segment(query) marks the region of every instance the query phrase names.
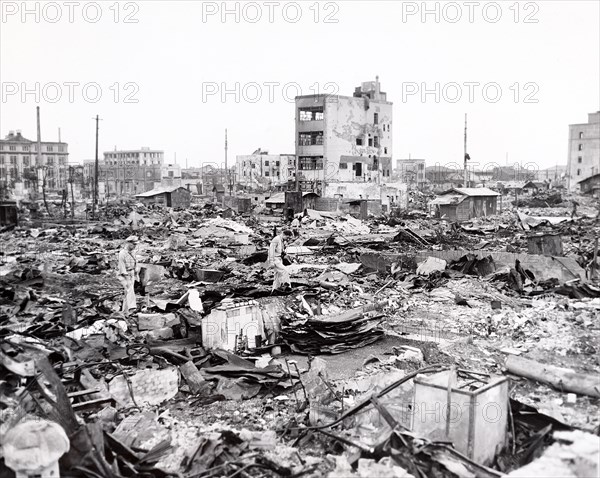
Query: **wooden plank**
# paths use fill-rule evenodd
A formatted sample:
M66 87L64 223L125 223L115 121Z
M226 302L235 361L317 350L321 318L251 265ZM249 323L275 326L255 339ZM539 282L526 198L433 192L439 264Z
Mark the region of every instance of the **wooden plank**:
M106 404L115 405L115 400L111 397L107 397L99 399L73 404L72 407L74 411L81 411L90 409L100 405Z
M512 355L507 358L505 365L509 372L524 377L548 384L560 391L569 392L596 397L600 397L600 376L578 373L573 370L544 364L528 359Z

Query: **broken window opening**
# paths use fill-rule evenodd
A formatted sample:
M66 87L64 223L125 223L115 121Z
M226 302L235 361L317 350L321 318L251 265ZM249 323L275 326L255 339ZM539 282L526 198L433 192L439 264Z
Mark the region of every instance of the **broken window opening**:
M299 117L301 122L310 121L323 121L324 117L323 107L317 107L315 108L303 108L299 109Z
M363 146L363 139L361 138L356 138L356 145L359 146Z
M299 140L299 144L302 146L323 145L323 131L313 132L300 133Z
M322 155L317 157L299 157L299 170L323 170L323 159Z

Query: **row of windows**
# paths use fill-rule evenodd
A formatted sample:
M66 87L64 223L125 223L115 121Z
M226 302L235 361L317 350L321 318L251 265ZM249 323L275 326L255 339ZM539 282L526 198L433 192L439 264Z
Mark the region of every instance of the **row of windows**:
M24 145L20 147L22 151L27 152L31 151L30 146L28 145ZM17 149L16 145L9 145L8 147L8 151L17 151ZM54 152L54 147L52 146L46 146L46 151L49 152ZM60 152L65 152L65 147L63 146L58 146L57 151ZM0 144L0 151L1 151L5 150L5 146L2 144ZM33 145L33 151L37 151L37 145Z
M246 167L246 166L250 167L254 169L256 168L256 163L254 163L251 161L243 161L242 163L242 167ZM264 166L268 166L270 165L270 161L269 160L265 160L264 162ZM274 164L277 167L281 166L280 165L280 161L275 161Z
M250 177L253 175L251 174L246 175L246 171L242 171L242 176L245 177L247 176ZM265 171L267 172L264 172L264 176L266 177L270 177L271 176L269 171ZM276 176L278 179L280 176L280 172L276 172L276 174L272 176Z
M380 137L376 136L373 138L368 138L368 146L371 147L379 148L380 146L379 138ZM356 145L359 146L363 146L364 143L363 138L356 138ZM387 147L386 149L386 154L387 152Z
M300 133L299 138L299 144L300 146L323 145L323 131L319 132L312 132Z
M143 154L142 158L149 158L151 159L162 158L162 153L141 153L138 152L134 153L105 153L105 158L108 159L134 158L140 159L140 154Z
M31 156L22 156L22 162L23 166L28 167L31 161ZM17 164L17 156L11 156L7 157L10 164ZM62 165L66 165L66 157L62 156L58 158L57 164ZM52 165L55 164L54 157L47 157L46 160L48 165ZM6 158L3 154L0 158L0 164L6 164Z
M315 108L307 108L299 110L299 117L301 122L308 121L320 121L324 119L324 113L322 107Z

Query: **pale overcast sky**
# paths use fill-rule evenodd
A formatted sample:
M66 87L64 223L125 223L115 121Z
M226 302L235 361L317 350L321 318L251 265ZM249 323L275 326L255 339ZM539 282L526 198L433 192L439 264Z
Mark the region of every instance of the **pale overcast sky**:
M19 128L27 139L36 138L35 106L41 106L43 140L57 140L60 127L62 140L69 143L71 163L94 158L95 127L92 117L100 114L100 153L114 149L137 149L143 146L164 150L168 161L191 166L224 161L224 128L228 128L230 165L237 155L250 154L259 147L272 153L294 153L294 95L321 92L351 96L356 86L379 75L383 90L393 104L393 159L425 157L428 165L462 161L464 114L469 114L468 151L475 164L506 163L537 164L541 168L567 163L568 124L586 122L588 113L600 110L600 10L598 1L474 2L339 1L335 2L214 2L157 0L130 2L3 2L0 28L1 136ZM222 89L231 90L222 98ZM431 91L422 97L423 88Z

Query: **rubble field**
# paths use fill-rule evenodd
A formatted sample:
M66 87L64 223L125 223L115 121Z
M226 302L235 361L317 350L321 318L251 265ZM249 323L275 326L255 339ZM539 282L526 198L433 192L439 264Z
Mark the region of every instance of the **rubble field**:
M270 240L287 224L277 217L226 214L212 203L177 211L131 203L106 207L100 222L29 218L0 229L0 477L47 475L58 468L62 477L427 477L592 477L600 474L600 261L597 254L600 223L591 200L580 198L579 216L572 218L568 204L550 195L522 199L496 216L478 218L466 223L450 223L416 212L359 219L347 215L309 210L302 217L300 235L287 244L284 263L292 281L289 287L273 290L273 272L267 261ZM126 239L135 240L137 310L129 314L122 313L123 287L117 278L117 257ZM552 255L537 247L559 248Z

